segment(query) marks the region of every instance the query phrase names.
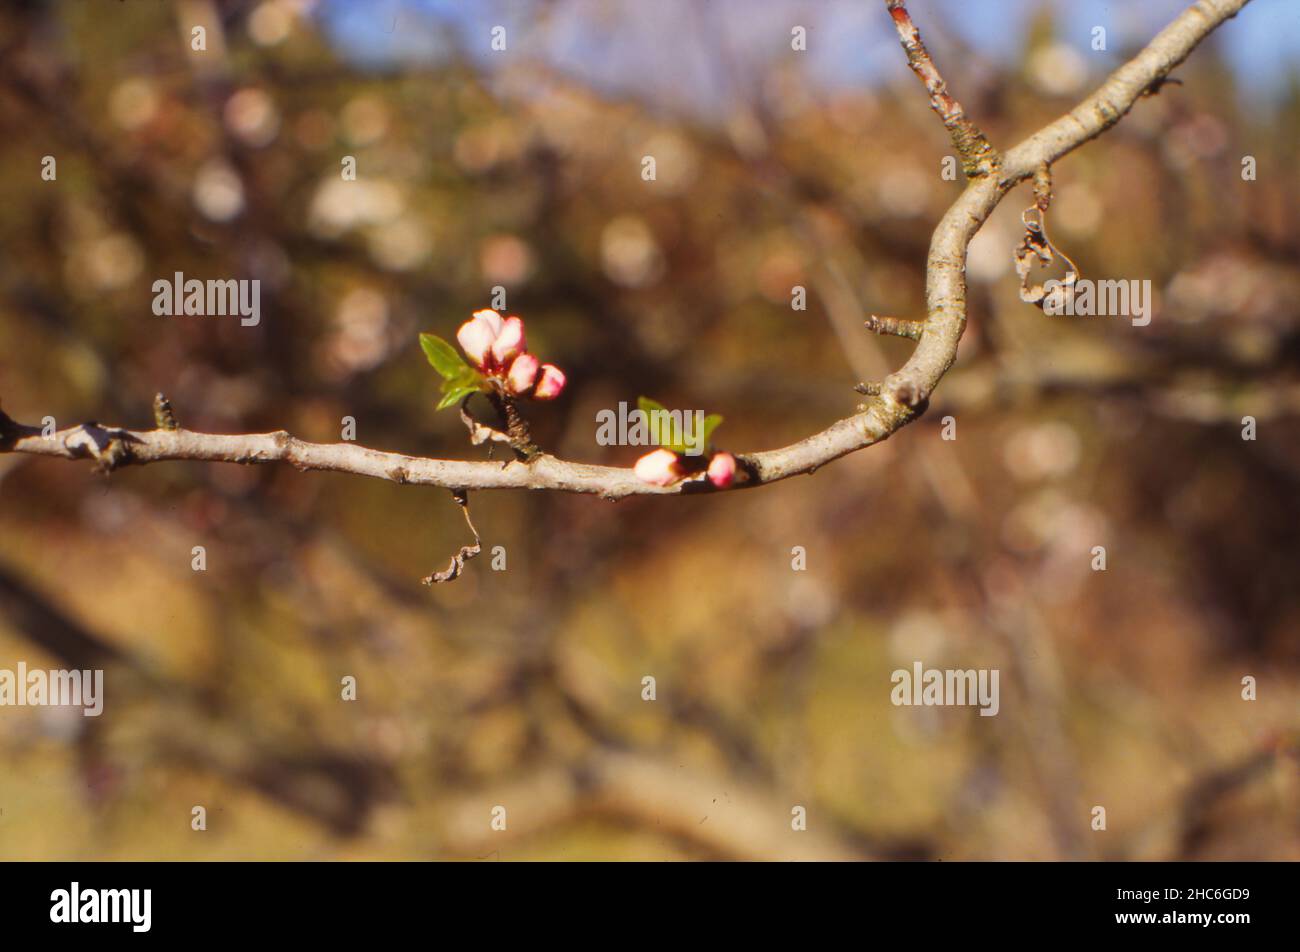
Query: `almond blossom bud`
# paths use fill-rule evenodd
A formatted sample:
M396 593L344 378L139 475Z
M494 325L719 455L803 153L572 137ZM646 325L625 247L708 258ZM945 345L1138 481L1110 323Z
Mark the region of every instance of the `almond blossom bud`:
M524 394L533 387L539 368L539 362L535 356L523 352L512 360L507 376L507 386L511 393L518 394Z
M498 312L492 309L480 309L472 313L472 318L482 321L488 324L494 338L500 334L503 328L503 320Z
M480 370L487 366L492 346L496 333L491 322L482 315L489 314L496 316L498 328L501 320L491 311L479 311L457 330L457 339L464 352Z
M536 400L549 400L557 398L563 390L566 384L566 376L560 369L550 363L541 365L541 372L533 395Z
M668 486L680 479L683 475L678 455L669 450L660 448L638 459L634 467L634 472L638 479L653 485Z
M736 469L736 459L729 453L722 452L714 455L710 461L707 470L707 478L718 489L726 489L733 483Z
M511 316L502 323L501 328L492 345L492 354L498 366L505 367L519 355L525 352L526 348L523 322L520 318Z

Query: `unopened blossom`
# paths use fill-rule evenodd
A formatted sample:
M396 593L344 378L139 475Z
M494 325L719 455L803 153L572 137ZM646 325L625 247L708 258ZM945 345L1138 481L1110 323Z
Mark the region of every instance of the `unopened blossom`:
M502 322L500 330L491 346L492 355L496 365L503 368L508 367L515 358L526 351L524 328L522 319L512 316Z
M470 320L463 324L457 331L457 340L464 352L479 370L486 369L489 363L492 347L502 326L501 317L491 310L481 310L474 313Z
M490 328L494 337L502 332L504 320L496 310L489 308L484 309L480 309L472 313L472 319L478 320L487 324Z
M457 339L462 349L476 369L489 379L491 386L510 396L531 395L534 399L549 400L557 398L565 388L566 378L564 373L552 364L540 364L537 358L527 353L524 322L517 316L503 317L493 309L482 309L474 312L471 318L457 330Z
M557 398L563 390L566 384L566 375L557 367L549 363L541 365L539 377L533 395L536 400L549 400Z
M735 476L736 466L736 459L730 453L721 452L714 455L710 461L707 470L707 478L717 489L725 489L732 485Z
M523 353L515 357L510 365L506 378L507 389L512 393L518 395L523 395L533 388L539 369L539 362L534 355Z
M669 450L660 448L638 459L634 467L634 472L638 479L650 484L660 486L668 486L680 479L684 475L678 455Z

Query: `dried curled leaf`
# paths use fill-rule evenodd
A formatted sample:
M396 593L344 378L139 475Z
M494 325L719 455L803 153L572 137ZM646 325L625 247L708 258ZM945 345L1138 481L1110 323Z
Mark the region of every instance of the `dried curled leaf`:
M468 506L468 492L464 490L454 490L452 494L455 501L461 508L466 522L474 536L474 544L460 547L457 554L453 556L446 570L434 573L422 579L423 584L430 585L455 580L462 573L465 563L481 553L481 544L480 537L470 517Z
M1020 279L1020 299L1043 308L1049 297L1064 299L1072 293L1079 276L1077 267L1071 259L1052 244L1047 234L1045 222L1045 210L1038 204L1025 210L1022 216L1026 231L1014 254L1015 270ZM1066 266L1066 273L1059 283L1049 291L1043 284L1029 284L1029 275L1035 264L1046 268L1058 254Z
M471 444L477 446L489 441L511 444L512 440L509 434L480 423L469 413L467 405L468 397L462 403L460 409L460 416L469 433Z

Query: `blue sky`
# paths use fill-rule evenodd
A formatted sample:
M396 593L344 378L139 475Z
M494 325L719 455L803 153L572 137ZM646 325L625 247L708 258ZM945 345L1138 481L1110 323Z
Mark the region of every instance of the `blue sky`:
M540 57L577 78L612 92L634 92L672 107L693 106L707 113L723 93L720 75L741 83L759 74L762 64L789 53L790 26L800 24L808 30L807 71L810 81L828 89L865 85L897 75L900 57L892 25L878 0L557 0L324 0L318 14L329 36L353 61L377 67L435 61L455 52L490 69L516 56ZM1056 18L1058 38L1086 54L1090 78L1098 80L1119 63L1119 53L1143 44L1188 4L1186 0L913 0L909 7L941 64L947 44L939 23L982 58L1001 63L1016 56L1023 47L1029 15L1048 7ZM1300 75L1300 0L1254 0L1243 13L1219 30L1214 39L1237 75L1243 102L1265 106ZM490 30L497 24L506 26L508 52L494 54L489 47ZM1093 52L1089 43L1095 26L1106 28L1108 52Z

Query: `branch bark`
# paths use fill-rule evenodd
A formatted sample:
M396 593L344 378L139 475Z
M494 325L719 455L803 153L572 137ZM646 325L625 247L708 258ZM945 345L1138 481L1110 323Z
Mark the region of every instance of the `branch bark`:
M886 6L893 20L910 67L924 85L930 97L931 107L938 115L951 136L954 146L961 157L965 173L970 179L991 174L998 166L999 156L984 134L966 115L962 107L948 91L946 83L933 61L905 5L905 0L886 0Z
M1012 188L1116 124L1144 94L1160 87L1171 73L1210 32L1240 11L1251 0L1197 0L1075 108L999 156L949 94L901 0L886 0L911 65L921 78L964 159L973 158L975 176L934 230L927 261L927 315L915 350L904 366L883 381L876 396L856 413L803 440L780 449L737 456L742 473L735 487L751 488L813 471L843 456L886 439L924 411L927 400L955 360L966 319L965 259L967 246L992 211ZM0 411L0 451L69 459L92 458L104 469L169 460L191 460L247 463L288 462L302 470L335 471L456 490L529 489L589 493L612 499L645 494L667 495L713 491L707 482L692 479L666 488L638 481L632 470L565 461L544 453L527 462L463 461L415 457L347 444L306 443L285 432L225 435L176 430L133 431L89 423L44 438L38 428L15 423Z

